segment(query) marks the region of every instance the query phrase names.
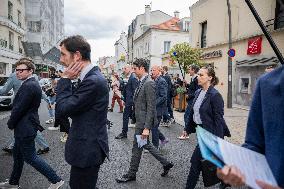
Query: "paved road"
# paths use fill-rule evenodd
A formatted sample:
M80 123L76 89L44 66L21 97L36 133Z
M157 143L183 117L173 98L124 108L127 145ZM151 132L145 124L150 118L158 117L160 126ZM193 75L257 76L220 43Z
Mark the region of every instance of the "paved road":
M99 174L98 188L103 189L155 189L182 189L185 185L188 172L190 165L189 161L196 143L196 139L194 135L187 141L181 141L176 138L182 132L182 127L177 124L173 125L169 128L162 127L161 130L170 141L162 152L173 162L175 166L169 173L168 177L161 177L162 167L150 154L143 154L138 174L137 175L137 181L125 184L117 184L114 179L126 172L129 166L134 130L130 128L128 135L128 139L122 140L115 140L114 137L121 131L122 119L122 114L118 113L118 109L115 109L113 113L109 113L109 119L114 122L114 126L109 131L110 161L107 160L103 165ZM64 161L64 144L60 142L59 138L61 134L57 131L51 131L45 130L43 133L50 145L51 149L49 153L42 156L57 172L64 180L69 180L69 176L70 166ZM46 178L41 175L28 165L25 164L20 182L22 189L43 189L48 187L49 183ZM0 151L0 181L8 178L12 168L12 157ZM0 121L0 147L2 147L6 140L10 138L13 134L6 128L7 118ZM40 114L41 122L45 127L49 126L44 123L47 118L47 111L44 102L40 109ZM197 187L198 188L203 188L201 181ZM219 187L211 187L215 189Z

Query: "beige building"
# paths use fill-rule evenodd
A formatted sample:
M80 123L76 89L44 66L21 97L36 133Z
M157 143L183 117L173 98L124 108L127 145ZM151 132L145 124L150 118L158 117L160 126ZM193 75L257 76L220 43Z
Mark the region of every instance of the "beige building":
M25 7L24 0L0 0L0 58L0 77L5 77L9 76L12 71L12 66L15 62L17 60L22 56L23 50L22 43L20 43L24 40L25 30Z
M249 106L256 82L259 76L263 74L266 67L270 65L275 65L279 62L274 52L267 41L255 19L244 0L230 0L232 16L232 33L233 47L236 51L236 55L233 59L233 73L232 77L233 87L233 104ZM204 62L213 65L220 80L217 88L221 93L226 104L227 100L228 88L228 57L227 53L229 48L228 41L229 34L227 0L200 0L190 7L191 17L191 31L190 29L192 46L202 48L203 52L203 58ZM276 44L282 53L284 52L284 12L281 12L280 6L276 0L250 0L259 14L262 20L266 25Z

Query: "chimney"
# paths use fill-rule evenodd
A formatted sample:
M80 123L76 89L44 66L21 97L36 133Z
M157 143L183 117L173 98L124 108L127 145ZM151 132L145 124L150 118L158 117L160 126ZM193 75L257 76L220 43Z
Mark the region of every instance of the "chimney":
M148 26L150 26L150 21L151 7L150 5L145 5L145 22L147 23L144 23Z
M174 17L179 18L179 14L180 12L179 11L175 11L174 13Z

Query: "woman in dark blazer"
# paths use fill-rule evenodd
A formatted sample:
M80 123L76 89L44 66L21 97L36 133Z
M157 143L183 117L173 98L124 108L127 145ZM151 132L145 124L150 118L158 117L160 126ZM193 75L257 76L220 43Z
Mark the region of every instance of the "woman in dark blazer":
M224 102L221 94L213 87L218 84L218 79L213 68L208 66L209 67L203 67L199 70L198 75L198 84L202 89L197 90L191 109L189 119L189 124L185 128L184 132L187 134L195 133L195 129L197 125L199 125L208 131L217 136L223 138L226 136L231 137L230 132L227 126L223 117L224 113ZM194 189L197 183L201 170L201 162L202 158L200 150L198 144L195 149L191 158L191 166L186 185L186 189Z

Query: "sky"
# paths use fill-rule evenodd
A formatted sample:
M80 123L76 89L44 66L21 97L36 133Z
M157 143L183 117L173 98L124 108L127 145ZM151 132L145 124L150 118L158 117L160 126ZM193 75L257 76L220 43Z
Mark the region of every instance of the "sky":
M114 56L115 52L114 44L119 38L122 31L127 32L128 25L130 25L132 21L136 16L145 12L145 4L152 4L151 10L160 10L172 16L174 15L174 11L180 11L180 18L191 16L188 8L198 0L132 0L64 0L64 7L65 34L66 36L79 34L85 37L91 45L92 51L92 60L95 61L100 57L107 56Z

